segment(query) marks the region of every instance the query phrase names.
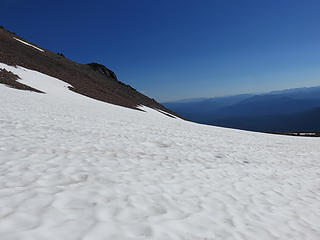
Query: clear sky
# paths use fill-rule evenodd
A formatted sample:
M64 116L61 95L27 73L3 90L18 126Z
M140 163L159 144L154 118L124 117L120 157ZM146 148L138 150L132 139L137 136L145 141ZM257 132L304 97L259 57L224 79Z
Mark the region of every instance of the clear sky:
M100 62L115 71L119 79L151 97L161 101L200 97L209 97L252 92L263 92L280 89L320 85L320 0L220 0L159 0L66 1L1 0L0 25L41 46L56 52L63 52L67 58L83 63Z

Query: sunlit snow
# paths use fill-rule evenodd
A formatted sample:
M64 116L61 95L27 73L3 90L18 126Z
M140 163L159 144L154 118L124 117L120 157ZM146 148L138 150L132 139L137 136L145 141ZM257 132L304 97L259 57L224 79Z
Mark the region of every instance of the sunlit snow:
M171 240L282 239L320 239L320 139L289 136L280 136L227 129L197 124L169 117L155 110L144 107L145 112L125 108L97 101L70 91L67 84L59 80L34 71L0 64L0 68L5 68L21 76L21 82L44 92L45 94L18 90L0 85L0 240L17 239L61 239L68 240L89 239L136 240L146 239Z
M14 39L26 45L34 48L42 52L44 52L44 50L37 47L24 41L17 38L13 37Z

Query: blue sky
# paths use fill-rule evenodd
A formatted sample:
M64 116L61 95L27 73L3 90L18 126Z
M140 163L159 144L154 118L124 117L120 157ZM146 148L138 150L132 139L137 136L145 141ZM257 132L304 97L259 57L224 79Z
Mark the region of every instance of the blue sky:
M1 6L0 25L41 46L56 52L63 52L67 58L83 63L99 62L114 70L120 80L131 85L140 91L160 101L167 101L185 98L210 97L252 92L263 92L280 89L320 85L320 1L312 0L270 0L266 1L250 0L201 0L195 1L181 0L159 0L65 1L2 0Z

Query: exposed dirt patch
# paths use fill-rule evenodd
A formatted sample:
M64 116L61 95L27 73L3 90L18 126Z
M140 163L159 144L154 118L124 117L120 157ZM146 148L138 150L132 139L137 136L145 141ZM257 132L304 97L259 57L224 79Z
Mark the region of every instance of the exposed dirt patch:
M8 71L5 69L0 69L0 83L16 89L23 90L33 91L39 93L43 93L43 92L31 87L21 83L17 81L19 78L19 76L12 73L13 72Z

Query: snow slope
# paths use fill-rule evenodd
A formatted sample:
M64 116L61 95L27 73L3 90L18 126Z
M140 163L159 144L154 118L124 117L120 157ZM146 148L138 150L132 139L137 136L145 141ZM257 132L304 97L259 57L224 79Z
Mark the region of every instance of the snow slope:
M270 135L206 126L168 117L154 110L144 107L145 112L125 108L93 100L68 90L68 84L40 73L22 68L14 68L0 63L0 68L5 68L21 76L21 82L42 91L46 94L17 90L0 85L0 240L68 239L100 239L125 240L156 239L160 240L273 239L320 239L320 139Z

